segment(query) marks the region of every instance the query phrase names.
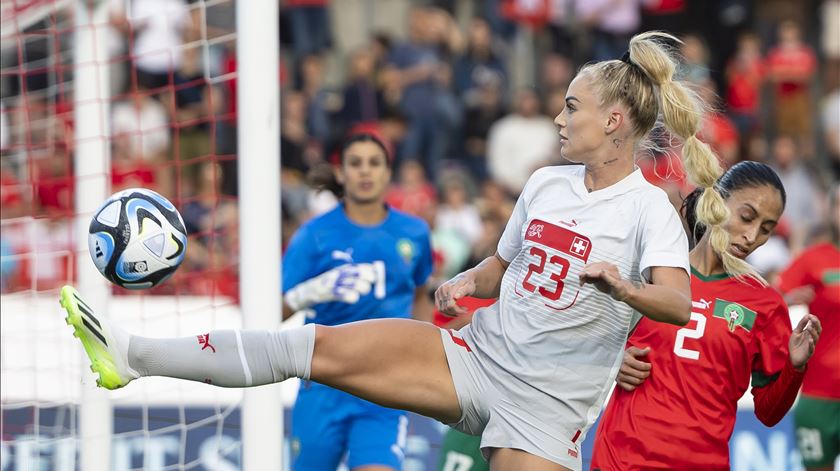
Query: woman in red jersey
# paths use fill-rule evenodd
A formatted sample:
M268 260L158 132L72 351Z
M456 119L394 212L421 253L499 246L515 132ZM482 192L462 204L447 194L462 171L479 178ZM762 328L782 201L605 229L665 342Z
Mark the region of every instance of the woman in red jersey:
M767 426L775 425L793 405L809 359L821 332L821 322L813 315L806 315L792 332L786 303L777 292L754 278L733 278L724 271L720 256L711 247L709 234L696 221L697 192L686 198L682 209L697 244L690 253L692 297L691 321L684 327L664 325L642 319L629 339L624 361L617 379L618 385L601 419L596 438L592 470L608 471L647 469L690 470L729 470L728 441L735 423L737 402L752 382L756 416ZM777 175L766 165L754 162L743 162L730 168L717 182L730 213L724 227L730 235L729 253L742 259L767 241L784 209L785 192Z
M833 469L835 460L840 454L840 203L840 185L835 185L830 197L831 240L813 245L798 256L780 276L780 287L789 304L808 304L809 311L821 320L824 330L824 335L810 362L809 373L803 380L802 395L795 408L796 435L804 466L810 471L829 471Z

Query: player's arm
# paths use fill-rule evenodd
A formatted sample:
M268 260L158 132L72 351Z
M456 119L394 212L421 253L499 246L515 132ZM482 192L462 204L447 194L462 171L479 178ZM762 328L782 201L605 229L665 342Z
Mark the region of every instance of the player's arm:
M808 361L812 355L822 330L819 319L811 313L802 318L790 335L788 347L788 358L780 372L771 378L759 373L753 373L753 385L752 392L754 399L756 417L766 426L771 427L780 421L793 405L804 377Z
M503 259L498 252L492 256L488 257L473 268L459 274L439 287L435 293L435 302L437 307L443 314L451 316L460 316L468 313L467 309L457 305L456 300L466 296L488 299L499 297L502 278L510 262Z
M604 261L586 265L580 275L580 284L591 283L599 290L609 294L615 299L629 305L652 320L679 325L688 324L691 306L689 277L684 268L658 266L650 267L651 283L623 279L616 266Z

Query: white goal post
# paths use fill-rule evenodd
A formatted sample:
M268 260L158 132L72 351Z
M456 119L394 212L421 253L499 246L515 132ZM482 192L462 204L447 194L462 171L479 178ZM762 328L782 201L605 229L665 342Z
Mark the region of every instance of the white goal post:
M279 41L279 6L277 0L241 0L236 3L237 46L238 144L238 179L240 222L240 290L244 329L270 329L279 327L281 319L280 278L281 244L280 221L280 169L279 138L280 126ZM283 434L283 409L279 384L245 390L242 411L243 469L247 471L281 469Z

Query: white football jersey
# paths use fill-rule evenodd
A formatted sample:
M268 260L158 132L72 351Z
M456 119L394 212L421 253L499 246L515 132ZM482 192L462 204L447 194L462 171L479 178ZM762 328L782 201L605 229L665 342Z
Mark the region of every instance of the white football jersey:
M579 275L584 265L596 262L608 262L618 267L623 278L633 280L649 279L649 268L657 266L680 267L689 272L688 242L678 215L663 191L647 182L639 169L610 187L589 193L584 185L584 166L559 166L540 169L534 173L521 194L498 246L498 253L511 264L503 277L499 302L476 313L471 325L471 339L484 361L503 374L510 400L534 414L545 423L562 424L571 434L583 435L596 419L618 370L629 331L640 315L626 304L614 300L591 285L580 286Z

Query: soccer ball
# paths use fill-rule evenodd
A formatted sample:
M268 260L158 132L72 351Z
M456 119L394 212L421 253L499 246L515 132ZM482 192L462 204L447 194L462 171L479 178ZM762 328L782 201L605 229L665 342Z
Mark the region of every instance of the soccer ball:
M180 214L172 203L158 193L145 189L135 188L118 192L107 199L95 213L89 227L88 244L91 257L98 270L111 282L127 289L144 289L156 286L171 276L183 260L186 252L187 236L184 223Z

